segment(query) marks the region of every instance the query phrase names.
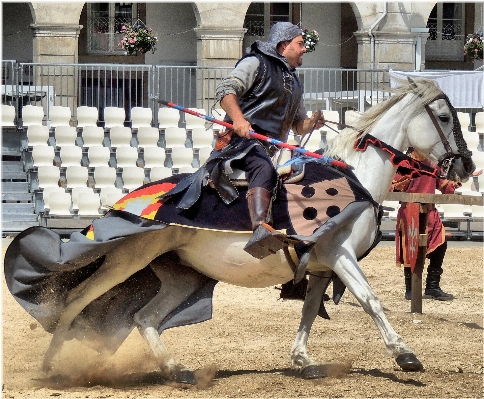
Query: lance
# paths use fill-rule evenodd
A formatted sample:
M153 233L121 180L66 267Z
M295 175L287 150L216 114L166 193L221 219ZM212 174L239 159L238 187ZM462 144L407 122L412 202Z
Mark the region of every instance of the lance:
M249 130L249 134L253 137L274 145L292 150L311 157L323 160L334 166L347 169L349 165L342 161L335 160L331 158L309 151L302 147L295 146ZM222 126L233 129L233 125L227 122L220 120L218 120L208 115L205 115L198 112L164 100L158 99L157 102L161 104L181 111Z

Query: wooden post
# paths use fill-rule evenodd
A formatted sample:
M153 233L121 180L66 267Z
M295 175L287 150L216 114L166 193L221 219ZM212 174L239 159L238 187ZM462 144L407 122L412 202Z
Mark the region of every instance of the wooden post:
M423 313L422 308L422 289L423 285L422 278L425 262L427 249L428 231L428 211L434 205L430 204L420 204L419 211L419 242L418 251L415 268L412 274L412 279L411 313Z

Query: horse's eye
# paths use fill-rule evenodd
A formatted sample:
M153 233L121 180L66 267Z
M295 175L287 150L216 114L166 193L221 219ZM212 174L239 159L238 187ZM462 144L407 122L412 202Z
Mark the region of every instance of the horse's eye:
M444 123L448 123L450 119L451 118L447 115L439 115L439 119Z

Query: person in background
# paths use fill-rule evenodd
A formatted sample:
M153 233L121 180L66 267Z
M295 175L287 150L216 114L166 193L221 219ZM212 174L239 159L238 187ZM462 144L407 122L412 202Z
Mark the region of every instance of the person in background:
M445 301L453 299L453 295L445 292L440 287L440 282L443 271L443 263L447 247L445 232L438 210L434 206L428 213L428 228L427 251L426 256L429 260L425 290L425 294L435 299ZM425 175L410 179L397 173L392 184L393 191L413 193L422 193L435 194L436 189L440 191L444 194L453 194L455 189L461 185L448 180ZM411 288L412 272L409 264L405 264L405 257L403 253L406 249L405 227L409 222L407 203L402 202L397 215L396 240L397 254L397 264L404 264L405 288L405 299L411 300ZM431 165L424 158L419 156L413 149L409 149L408 155L417 160L427 165Z

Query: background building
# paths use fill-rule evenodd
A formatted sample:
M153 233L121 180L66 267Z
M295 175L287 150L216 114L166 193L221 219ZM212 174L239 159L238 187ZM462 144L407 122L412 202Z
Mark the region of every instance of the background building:
M472 69L477 65L465 61L462 52L465 35L474 32L483 25L483 2L452 3L418 2L358 2L326 3L305 2L293 3L206 2L180 3L158 2L135 3L47 2L3 2L3 58L20 62L63 63L119 63L168 65L232 66L253 40L265 37L273 22L283 20L288 20L319 32L321 40L315 52L305 56L305 66L318 67L418 69L416 54L417 42L422 46L421 67L429 69ZM120 39L119 31L123 24L135 22L137 18L157 32L159 41L155 54L125 56L117 44ZM430 33L421 32L423 28L430 28Z

